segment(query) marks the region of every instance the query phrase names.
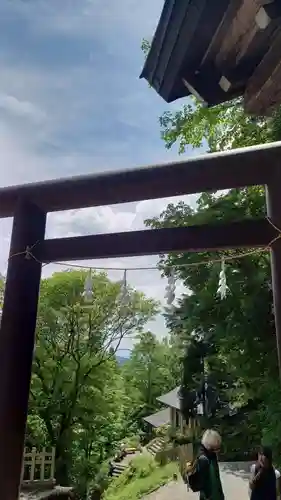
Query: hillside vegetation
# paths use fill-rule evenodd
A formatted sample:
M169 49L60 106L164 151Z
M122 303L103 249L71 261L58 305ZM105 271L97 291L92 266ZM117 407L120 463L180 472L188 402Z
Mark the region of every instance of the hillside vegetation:
M127 470L116 479L113 480L106 491L103 496L103 500L136 500L164 485L173 479L174 474L178 474L178 465L172 462L162 466L158 465L152 457L147 453L132 460L130 465Z

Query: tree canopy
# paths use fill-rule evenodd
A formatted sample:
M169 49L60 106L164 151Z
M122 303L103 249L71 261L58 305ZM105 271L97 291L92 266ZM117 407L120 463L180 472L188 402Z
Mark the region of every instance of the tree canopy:
M281 411L274 322L269 254L261 251L241 258L235 258L240 251L235 250L222 253L232 261L227 261L226 274L229 293L224 301L217 295L221 254L208 252L171 254L160 258L160 266L162 270L175 266L177 277L184 283L186 291L177 302L174 308L167 316L167 324L171 334L178 337L186 348L186 372L191 386L199 366L195 357L190 355L195 332L211 337L216 351L215 357L210 350L207 354L211 371L222 374L219 381L223 382L224 374L232 381L228 389L229 396L236 405L244 405L253 399L258 403L249 420L249 433L253 429L255 440L264 439L277 449L276 439L279 431ZM275 141L281 139L281 110L277 109L273 116L254 118L244 113L241 98L210 108L204 107L192 96L177 111L167 111L160 118L161 135L167 149L177 145L180 154L185 153L188 147L201 148L211 152ZM259 186L240 190L233 189L223 193L200 193L195 209L186 203L170 204L159 216L146 221L147 226L153 228L185 226L221 221L233 221L249 217L265 216L265 205L264 188Z
M146 324L159 312L159 304L138 291L127 288L128 294L125 302L121 300L120 283L112 282L104 272L95 272L93 276L93 298L88 302L83 294L87 272L70 270L56 273L42 280L38 313L37 330L31 386L26 442L28 448L35 446L40 450L44 446L56 448L56 479L60 485L75 485L81 498L98 498L108 483L108 462L113 458L123 442L136 444L142 439L146 442L151 432L142 418L159 408L158 397L175 386L180 380L180 365L176 362L178 355L178 347L175 342L166 338L160 339L153 333L146 330ZM125 363L119 364L119 347L126 338L134 339L133 347Z
M162 340L158 340L155 334L148 332L144 332L137 337L137 341L131 353L130 358L123 368L123 373L125 385L129 394L130 410L128 407L128 416L131 415L131 419L139 429L145 429L146 427L143 422L142 418L152 413L160 407L157 398L162 394L174 388L180 383L181 375L181 367L178 361L178 349L166 337Z
M111 453L116 443L124 434L125 428L124 424L126 400L124 384L121 378L115 355L123 339L127 336L135 336L142 331L145 325L158 311L158 304L141 293L129 289L129 301L124 306L118 299L120 291L120 284L111 282L105 273L95 273L94 278L94 297L90 304L83 299L83 292L86 273L82 271L67 271L57 273L42 281L37 326L37 338L32 377L28 435L30 441L50 444L56 447L57 468L57 479L62 484L69 484L72 474L81 476L82 463L98 465ZM89 473L85 469L84 476Z

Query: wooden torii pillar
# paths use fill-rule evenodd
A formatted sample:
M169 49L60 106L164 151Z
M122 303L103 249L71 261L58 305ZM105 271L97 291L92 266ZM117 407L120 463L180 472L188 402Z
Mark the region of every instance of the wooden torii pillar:
M281 229L281 142L272 144L193 158L180 162L108 174L94 175L5 188L0 188L0 217L14 217L0 333L0 500L18 500L31 374L38 299L42 262L62 261L129 256L148 255L173 252L215 250L234 248L265 247L275 239L271 249L272 259L273 293L275 313L278 361L281 368L281 240L276 238L281 234L266 218L239 221L197 226L55 239L45 240L46 213L54 211L106 205L189 194L213 190L236 188L254 185L267 185L267 201L268 215L275 226Z
M15 208L5 292L0 334L0 472L0 498L7 500L18 500L27 414L36 322L37 306L41 273L41 260L28 259L24 251L27 247L31 247L44 240L46 220L46 214L35 205L27 201L18 204ZM34 248L35 256L38 251Z
M277 350L279 370L279 375L281 380L281 232L278 239L278 232L277 235L277 239L271 244L271 270L272 280L273 300L275 320L277 346ZM277 165L273 170L272 176L266 186L266 196L267 214L269 218L276 227L277 229L281 230L281 158L280 161L280 166Z

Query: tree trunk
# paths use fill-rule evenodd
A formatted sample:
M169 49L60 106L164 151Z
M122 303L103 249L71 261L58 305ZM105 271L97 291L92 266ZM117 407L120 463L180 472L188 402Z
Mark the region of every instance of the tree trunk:
M63 435L57 442L56 449L56 480L58 485L65 486L70 486L70 474L72 462L71 452L67 450L69 450L69 446L71 443L70 439L67 443L67 441Z

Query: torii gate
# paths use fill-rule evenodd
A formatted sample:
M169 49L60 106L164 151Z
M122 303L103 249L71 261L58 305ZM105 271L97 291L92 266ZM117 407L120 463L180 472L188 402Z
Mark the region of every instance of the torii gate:
M192 158L185 161L113 173L86 176L4 188L0 188L0 218L14 217L0 334L0 500L18 500L28 404L38 300L42 262L48 262L156 254L172 252L214 250L230 248L257 247L267 246L280 234L266 218L258 219L247 219L230 223L206 225L54 239L45 239L46 216L48 212L136 201L256 185L267 185L267 213L274 225L281 228L281 142ZM281 362L281 239L277 238L271 248L272 273L278 359L280 372ZM30 250L35 258L30 257Z

